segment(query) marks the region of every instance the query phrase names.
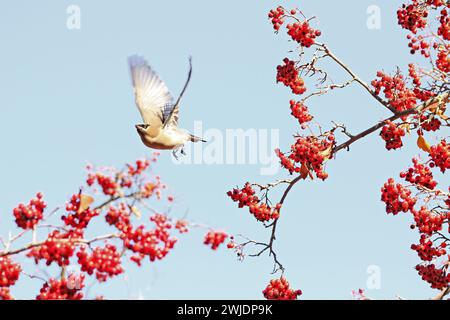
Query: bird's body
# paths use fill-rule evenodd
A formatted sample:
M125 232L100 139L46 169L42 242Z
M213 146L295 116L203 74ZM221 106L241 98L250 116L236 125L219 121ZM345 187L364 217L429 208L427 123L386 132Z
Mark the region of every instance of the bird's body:
M142 141L147 147L155 149L166 150L173 150L181 147L188 141L190 141L190 135L187 133L177 128L169 128L161 130L155 135L151 131L149 127L145 129L136 125L137 131Z
M128 59L135 96L136 104L144 122L135 126L138 133L144 145L150 148L164 150L177 150L183 147L184 143L191 142L205 141L200 138L194 136L182 129L178 128L178 122L179 104L182 96L189 82L192 69L192 65L189 72L187 81L177 101L173 104L173 99L163 81L162 82L144 59L138 56L133 56Z

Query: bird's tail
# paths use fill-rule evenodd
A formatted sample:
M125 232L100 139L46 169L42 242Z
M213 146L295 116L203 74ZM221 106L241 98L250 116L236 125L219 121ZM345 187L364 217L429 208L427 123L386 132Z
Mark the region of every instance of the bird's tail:
M190 141L193 142L197 142L202 141L200 142L205 142L207 141L203 139L194 135L190 134L189 135Z

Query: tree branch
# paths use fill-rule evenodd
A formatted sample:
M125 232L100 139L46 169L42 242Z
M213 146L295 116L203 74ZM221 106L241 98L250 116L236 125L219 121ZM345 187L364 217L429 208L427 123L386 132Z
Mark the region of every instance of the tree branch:
M108 235L104 235L96 237L90 240L86 240L81 238L71 239L54 239L51 241L62 243L68 243L68 242L76 244L88 244L88 245L94 242L110 239L119 238L121 234L106 234ZM8 251L0 252L0 257L14 255L28 250L37 247L41 246L45 244L45 241L35 243L31 243L25 246L18 249Z
M37 242L35 230L33 233L34 235L31 243L23 247L13 250L9 250L11 243L15 241L19 238L23 236L29 230L25 230L20 233L12 238L4 244L5 250L0 252L0 257L17 254L28 250L37 247L42 246L46 241ZM72 242L80 244L82 243L87 244L97 241L104 240L112 238L117 238L120 236L116 234L111 234L98 237L91 240L77 239L53 239L53 241L58 242ZM127 195L119 196L114 196L110 198L104 202L92 209L101 210L108 205L120 199L134 198L138 198L142 192L137 191Z
M446 93L439 96L432 98L420 105L415 108L406 110L399 112L392 116L378 123L367 129L352 137L345 142L337 146L333 150L334 154L342 149L346 148L348 149L350 145L364 137L376 131L384 126L386 121L395 121L403 116L412 114L419 113L425 109L437 103L441 103L444 100L448 99L450 93Z
M316 44L320 47L325 51L325 53L339 65L352 77L353 81L357 82L374 98L386 108L390 110L392 113L396 114L397 110L392 107L389 103L385 101L372 90L366 82L365 82L358 76L345 64L330 51L328 47L324 44Z
M448 287L444 289L438 294L434 297L433 296L432 300L443 300L443 299L446 295L450 294L450 287Z
M245 243L241 245L243 247L248 244L252 244L256 245L265 246L262 250L255 254L249 255L253 257L259 256L266 251L269 250L269 256L272 256L274 261L274 268L272 273L276 273L280 269L284 274L284 267L278 259L277 255L273 247L274 243L276 239L276 231L278 219L268 226L272 228L270 237L268 243L257 242L252 240L250 240ZM279 202L282 206L287 196L295 184L302 179L301 175L292 180L281 180L277 182L272 184L268 184L267 186L263 186L263 189L267 189L271 187L274 187L282 183L289 183L283 194ZM254 184L258 186L260 185Z

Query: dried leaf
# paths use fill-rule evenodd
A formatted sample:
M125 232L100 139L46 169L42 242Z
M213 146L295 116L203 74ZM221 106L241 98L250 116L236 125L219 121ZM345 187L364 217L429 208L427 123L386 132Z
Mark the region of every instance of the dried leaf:
M142 214L140 210L135 206L132 206L131 209L132 213L139 219L141 218Z
M332 152L333 148L333 145L330 145L328 148L318 153L323 156L325 161L329 160L331 157Z
M439 109L450 101L448 95L446 96L440 96L433 98L433 102L426 107L426 110L428 110L432 113L437 114Z
M417 140L417 144L420 149L424 151L429 153L430 151L430 146L423 136L421 135L420 134Z
M80 194L80 204L77 213L81 213L88 209L90 205L94 202L94 198L88 195L82 194Z
M310 173L310 172L307 166L303 163L302 164L300 170L300 174L302 179L306 179Z
M436 112L436 116L437 114L442 120L446 121L450 118L448 116L444 114L442 109L440 109Z

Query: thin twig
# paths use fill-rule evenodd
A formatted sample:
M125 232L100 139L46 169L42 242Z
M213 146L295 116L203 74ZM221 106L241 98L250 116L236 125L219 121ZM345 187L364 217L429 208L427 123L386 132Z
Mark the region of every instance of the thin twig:
M352 78L355 81L361 85L366 91L370 93L372 97L373 97L386 108L390 110L392 113L396 114L397 110L391 106L388 102L384 101L381 97L376 94L374 90L372 90L366 82L365 82L358 76L345 64L331 52L329 48L324 44L316 44L324 50L326 54L345 70Z

